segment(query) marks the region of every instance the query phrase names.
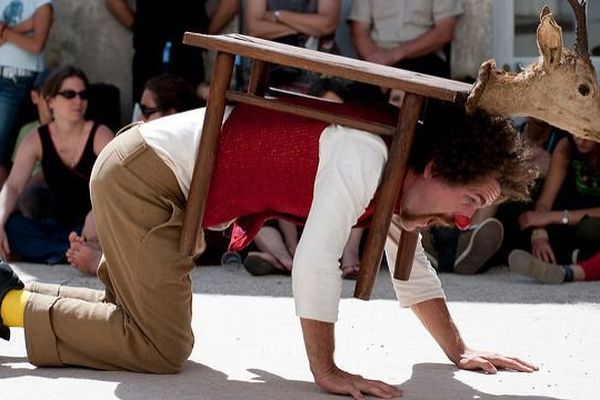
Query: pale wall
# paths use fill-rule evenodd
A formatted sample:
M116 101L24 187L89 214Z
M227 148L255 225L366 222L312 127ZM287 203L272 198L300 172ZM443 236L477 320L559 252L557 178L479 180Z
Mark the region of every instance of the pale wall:
M91 82L102 82L116 85L121 90L121 113L123 122L129 121L131 117L131 62L133 53L131 33L118 24L106 8L104 0L53 0L54 10L54 22L46 51L46 57L48 65L72 63L82 69L88 76Z
M452 74L454 79L463 79L467 77L476 78L479 67L483 61L492 58L492 29L491 0L464 0L464 13L459 19L456 27L455 38L452 49Z

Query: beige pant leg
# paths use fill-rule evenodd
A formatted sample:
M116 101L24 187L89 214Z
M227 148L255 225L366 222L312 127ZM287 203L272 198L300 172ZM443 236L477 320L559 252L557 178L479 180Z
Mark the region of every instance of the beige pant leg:
M87 288L63 286L63 285L41 283L36 281L32 282L25 283L25 289L33 293L43 294L63 298L81 299L90 302L102 302L105 300L106 296L104 291L96 290Z
M25 320L25 332L30 362L39 365L78 365L102 369L125 369L139 371L166 373L179 371L194 346L191 326L191 280L189 275L193 267L192 258L179 254L178 247L185 199L172 172L153 151L148 148L135 127L112 140L98 158L92 176L92 203L100 241L104 252L98 274L112 297L111 302L95 303L32 293L26 307Z

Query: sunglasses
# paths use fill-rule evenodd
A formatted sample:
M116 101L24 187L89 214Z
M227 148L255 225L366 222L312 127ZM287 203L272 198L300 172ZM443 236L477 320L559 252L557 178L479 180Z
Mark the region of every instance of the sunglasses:
M164 111L163 110L163 108L159 107L149 107L143 104L140 104L140 110L142 115L146 118L150 117L153 114Z
M89 95L89 93L87 89L78 92L74 90L65 90L57 93L57 95L59 95L69 100L73 99L78 96L82 100L87 100Z

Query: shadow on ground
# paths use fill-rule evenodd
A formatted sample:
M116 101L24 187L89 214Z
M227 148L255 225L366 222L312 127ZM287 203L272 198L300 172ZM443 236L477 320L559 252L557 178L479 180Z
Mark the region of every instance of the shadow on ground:
M258 369L248 369L255 377L250 381L229 380L226 374L195 362L188 361L181 373L173 375L155 375L134 373L92 370L80 368L42 368L18 367L19 364L29 365L26 357L0 357L0 369L3 379L25 377L55 380L66 378L70 380L77 379L116 384L115 397L124 400L141 400L163 398L193 398L199 400L217 399L221 400L236 399L271 399L304 400L308 398L339 399L340 397L324 393L311 382L292 380ZM473 388L454 377L457 368L449 364L422 363L414 365L411 378L400 385L405 399L470 399L493 400L559 400L558 398L533 396L503 395L489 394Z

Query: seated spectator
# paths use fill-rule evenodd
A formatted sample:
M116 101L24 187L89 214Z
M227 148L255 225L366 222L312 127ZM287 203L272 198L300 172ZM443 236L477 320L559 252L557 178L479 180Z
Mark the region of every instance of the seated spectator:
M541 282L549 284L557 284L575 281L595 281L600 280L600 252L584 260L571 264L562 265L546 262L534 257L533 255L523 250L517 249L510 253L509 262L510 271L522 275L531 277Z
M140 122L147 122L168 115L189 110L198 107L198 99L195 95L193 87L183 78L170 74L163 74L148 80L145 85L140 102L140 108L141 112L139 118ZM69 237L70 246L66 254L70 264L81 271L91 274L95 274L101 257L102 251L100 245L97 241L90 241L88 236L72 233Z
M534 257L549 263L567 264L592 255L600 250L600 188L600 143L568 136L559 141L552 155L548 172L539 198L536 202L533 210L522 213L517 220L522 229L532 229L531 238L531 246Z
M244 18L246 34L295 46L309 48L330 53L337 52L334 39L340 16L340 0L284 0L254 0L245 2ZM269 74L269 81L271 85L305 92L315 78L315 75L293 68L277 66L272 69Z
M6 181L10 168L10 159L19 123L18 118L26 102L28 92L38 72L43 69L43 53L52 23L52 9L51 0L24 0L20 1L0 0L0 58L0 186Z
M64 260L65 252L69 247L69 233L78 232L91 241L97 241L96 233L92 223L89 183L92 167L99 152L113 137L113 133L106 127L84 119L87 103L88 80L82 71L71 66L65 66L52 72L43 86L42 93L52 114L52 122L38 127L25 138L19 147L14 165L0 194L0 256L5 260L17 258L27 261L53 264ZM48 212L44 217L28 218L15 208L38 160L41 164L43 174L49 190Z

